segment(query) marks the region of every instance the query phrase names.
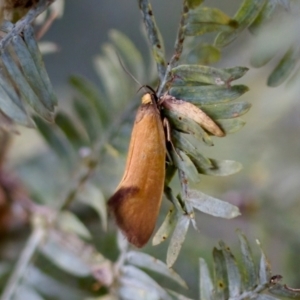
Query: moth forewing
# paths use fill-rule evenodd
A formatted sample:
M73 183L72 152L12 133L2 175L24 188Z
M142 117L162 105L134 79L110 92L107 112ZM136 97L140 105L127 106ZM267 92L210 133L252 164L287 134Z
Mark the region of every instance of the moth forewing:
M167 109L172 110L192 119L199 124L202 128L206 130L210 133L216 136L221 137L225 136L224 131L218 126L214 120L209 117L206 113L192 103L183 100L179 100L169 95L165 95L160 98L160 103Z
M139 248L145 245L150 238L154 230L161 203L164 185L165 173L165 159L166 155L165 136L160 114L158 109L150 94L145 94L142 99L142 104L139 108L136 117L132 132L125 171L123 177L114 194L109 200L108 204L115 218L117 224L130 242Z

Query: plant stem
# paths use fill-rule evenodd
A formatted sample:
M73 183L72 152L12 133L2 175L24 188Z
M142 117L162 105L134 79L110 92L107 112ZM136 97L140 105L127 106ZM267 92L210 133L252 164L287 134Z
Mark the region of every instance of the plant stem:
M45 234L44 228L38 227L35 228L27 242L21 254L19 259L16 264L15 268L10 278L0 299L3 300L11 300L16 291L23 276L27 268L30 263L33 256L37 248L40 244Z
M30 24L34 21L36 17L46 10L55 0L40 0L36 6L29 10L29 12L13 26L12 30L8 33L6 35L0 42L0 51L3 51L7 46L10 43L11 39L22 32L26 25Z

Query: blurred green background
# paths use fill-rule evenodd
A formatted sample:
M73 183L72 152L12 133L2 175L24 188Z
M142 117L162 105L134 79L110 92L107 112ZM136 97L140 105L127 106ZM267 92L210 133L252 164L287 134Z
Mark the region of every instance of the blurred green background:
M213 158L237 160L244 165L240 173L227 177L204 177L197 188L206 193L239 206L243 215L233 220L222 220L197 212L196 219L200 232L190 228L180 255L175 265L175 269L187 282L190 288L187 295L196 298L198 293L198 257L204 257L211 266L211 251L221 238L231 246L232 251L239 257L237 238L235 231L238 227L244 232L258 255L259 251L255 244L255 239L259 239L270 260L274 274L280 273L288 285L298 287L300 283L298 256L300 249L300 207L299 203L300 173L300 140L299 136L300 116L299 96L300 84L291 85L283 84L275 89L266 86L267 76L280 58L280 54L262 69L253 69L250 64L250 58L259 41L246 32L224 51L222 59L216 66L220 67L247 66L251 70L238 82L250 86L250 91L241 98L252 104L252 109L242 118L248 122L242 130L223 139L214 138L214 148L203 148L203 153ZM57 92L60 106L65 107L72 98L72 91L67 82L70 74L81 74L101 86L93 66L93 58L100 53L100 46L107 41L109 29L116 29L126 34L135 44L138 49L148 57L147 46L141 32L141 17L136 1L105 1L89 0L87 1L67 1L63 18L56 21L43 39L56 42L61 50L57 53L45 56L47 70ZM58 177L62 184L68 180L58 168L49 169L49 163L36 162L39 155L49 155L49 161L55 160L48 151L45 143L34 130L20 128L21 135L15 137L9 156L9 166L21 175L30 186L35 183L49 193L48 198L58 197L60 191L53 192L56 182L52 183L52 176ZM167 0L154 0L152 6L164 39L167 53L171 56L181 9L181 1ZM110 258L115 258L116 254L112 235L116 226L110 221L108 237L101 231L99 219L94 219L89 225L97 240L100 250ZM222 1L206 1L206 5L219 8L232 17L241 1L226 0ZM122 174L126 153L124 153L113 180L106 189L106 198L112 192ZM167 242L155 248L148 244L145 251L160 259L165 260ZM160 217L157 224L161 224L169 207L169 202L163 201ZM24 174L24 166L29 164L32 172ZM4 248L11 245L5 240ZM105 171L100 175L105 178ZM108 174L109 181L113 174Z

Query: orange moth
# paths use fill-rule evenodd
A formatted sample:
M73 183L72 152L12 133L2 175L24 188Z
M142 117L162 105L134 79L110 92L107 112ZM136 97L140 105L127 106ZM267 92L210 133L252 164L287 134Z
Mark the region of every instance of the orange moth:
M125 171L122 179L115 192L109 200L108 205L115 218L116 222L118 226L127 238L129 242L138 247L144 246L150 238L154 230L161 203L164 186L165 172L166 149L165 142L165 135L160 113L156 101L154 94L147 93L142 98L142 103L138 110L132 132Z
M206 113L196 106L189 102L181 100L179 100L174 97L170 95L165 95L160 98L160 102L166 109L175 111L183 115L192 119L200 125L204 129L216 136L221 137L225 136L225 134L220 127L216 124L214 120L209 117Z

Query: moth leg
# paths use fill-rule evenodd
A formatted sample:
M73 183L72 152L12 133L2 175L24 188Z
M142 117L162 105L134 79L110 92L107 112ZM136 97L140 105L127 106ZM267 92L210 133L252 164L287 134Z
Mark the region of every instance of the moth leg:
M183 160L179 153L177 151L172 141L171 136L171 129L170 124L167 118L164 118L163 121L163 125L165 129L166 134L166 138L167 142L169 142L170 143L173 150L180 159ZM170 159L170 153L167 151L168 158Z

